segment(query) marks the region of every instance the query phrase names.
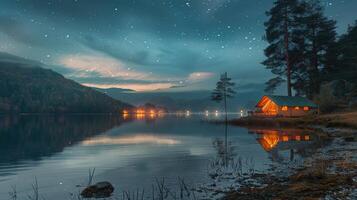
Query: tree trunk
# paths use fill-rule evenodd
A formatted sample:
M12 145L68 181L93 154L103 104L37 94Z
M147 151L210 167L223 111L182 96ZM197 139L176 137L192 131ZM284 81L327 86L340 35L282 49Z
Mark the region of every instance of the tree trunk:
M318 94L319 92L319 78L318 59L318 53L316 45L316 29L314 26L312 29L312 38L313 36L312 43L312 74L310 78L312 90L310 95L310 99L312 99L314 95Z
M284 39L285 53L285 57L287 68L286 77L287 75L287 88L288 96L292 96L291 83L291 65L289 51L289 34L288 25L289 27L288 20L288 9L286 6L285 13L284 31Z
M224 101L225 117L225 165L227 168L228 164L228 149L227 144L228 146L227 141L227 128L228 124L227 109L227 86L225 82L224 85ZM227 72L225 72L224 78L227 80Z
M224 89L224 102L225 116L225 123L227 124L228 119L227 114L227 86L225 82ZM227 72L225 72L225 79L227 79Z

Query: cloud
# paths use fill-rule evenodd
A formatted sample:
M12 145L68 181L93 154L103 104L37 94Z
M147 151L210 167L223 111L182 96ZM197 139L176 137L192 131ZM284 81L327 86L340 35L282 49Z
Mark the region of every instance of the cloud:
M4 33L13 39L21 42L29 44L33 44L37 43L36 38L32 37L34 36L30 34L29 33L23 26L23 24L22 24L10 17L6 16L0 16L0 31Z
M150 79L150 76L148 74L140 72L133 70L129 67L127 67L122 63L115 59L110 58L102 56L90 55L68 55L60 58L59 63L73 70L73 73L68 76L83 77L93 77L93 74L99 77L108 77L124 79Z
M208 80L215 74L208 72L194 72L183 78L178 78L174 80L154 80L154 81L138 79L137 80L133 79L129 80L118 79L114 79L111 77L104 77L103 76L104 80L98 82L98 78L94 78L93 80L84 78L85 79L79 79L82 84L89 87L106 88L104 89L111 88L117 88L130 89L141 92L144 91L151 91L158 90L173 89L182 88L203 82Z
M214 84L217 78L212 78L211 72L220 73L226 71L235 79L243 80L248 83L264 79L263 68L259 63L263 60L262 41L258 39L262 34L264 26L258 20L265 19L264 12L272 2L264 1L255 2L249 1L213 0L191 1L189 7L182 1L139 0L135 2L128 0L120 2L108 0L104 5L101 1L93 1L89 3L81 1L63 1L44 4L39 0L29 0L27 1L5 1L2 5L2 11L0 17L0 36L5 35L0 41L6 43L6 50L51 64L47 66L63 74L69 78L84 84L92 84L102 87L114 86L119 87L130 87L143 89L174 88L188 90L207 87ZM252 23L260 24L252 27ZM27 48L32 45L36 48Z
M30 45L36 47L46 47L50 46L54 44L52 40L46 39L44 38L42 34L38 33L40 29L35 29L31 27L31 25L22 22L12 17L3 15L1 16L0 17L0 32L4 33L5 34L10 38L22 44ZM57 41L55 44L59 45L58 44Z
M91 49L96 51L101 52L107 55L120 60L124 62L141 65L145 65L160 64L158 63L153 63L150 59L150 52L148 51L142 50L145 48L139 48L136 50L137 48L121 48L122 45L118 45L116 41L110 41L109 45L108 41L100 40L94 37L90 36L85 36L81 42L86 46Z
M177 1L163 2L160 0L139 0L135 1L125 0L119 2L107 0L105 4L100 1L92 1L89 3L78 1L62 1L58 2L54 1L49 4L42 3L41 0L29 0L25 1L11 1L7 3L9 7L22 8L28 10L29 13L35 13L42 18L45 17L61 25L75 29L84 29L96 22L96 27L108 36L117 34L116 29L130 29L133 24L135 29L150 32L155 32L155 30L160 30L159 34L163 34L167 37L176 38L180 36L181 32L185 32L186 36L193 38L200 38L204 35L208 35L219 30L224 30L227 25L227 20L232 26L232 30L244 25L250 26L254 16L259 14L263 16L266 10L273 3L270 1L257 1L227 0L212 0L190 1L190 7L186 6L186 1ZM236 31L226 31L226 37L231 37L236 35ZM107 27L111 20L115 21L114 25ZM250 15L252 19L248 20L245 16L246 14ZM197 34L196 29L201 29L202 34ZM219 38L212 38L212 40L219 40ZM57 15L51 15L53 11ZM69 18L74 20L65 20ZM99 12L93 12L95 10Z
M117 88L132 89L138 91L146 91L162 89L167 89L179 82L179 78L168 78L166 79L158 74L152 74L132 69L116 59L104 56L96 55L68 55L60 58L59 62L66 67L71 70L71 73L66 76L80 82L82 84L90 87L105 88Z
M213 42L206 42L187 39L178 42L177 39L163 39L146 32L132 32L128 31L124 39L103 39L93 36L86 36L81 42L83 45L96 52L119 60L127 65L134 66L141 69L143 71L160 72L160 74L171 75L173 74L183 76L191 72L197 71L203 68L208 68L217 66L221 66L231 61L231 59L225 59L230 54L225 54L221 56L215 56L212 54L219 54L220 49L213 51L207 55L208 51L217 47L217 44Z
M87 83L83 83L81 84L90 87L102 88L103 89L114 88L129 89L134 90L139 92L150 91L159 90L168 89L173 87L173 83L149 83L145 84L137 83L131 83L124 84L126 83L120 84L105 84Z
M208 72L196 72L189 74L187 81L192 83L193 82L198 82L209 79L210 78L214 75L214 73Z

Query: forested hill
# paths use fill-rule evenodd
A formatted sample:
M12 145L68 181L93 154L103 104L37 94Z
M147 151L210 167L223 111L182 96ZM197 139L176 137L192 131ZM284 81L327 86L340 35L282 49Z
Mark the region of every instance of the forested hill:
M42 68L39 66L25 64L21 62L15 62L4 59L0 59L0 113L110 113L119 112L123 109L131 106L92 89L81 85L71 80L65 78L61 75L51 70Z

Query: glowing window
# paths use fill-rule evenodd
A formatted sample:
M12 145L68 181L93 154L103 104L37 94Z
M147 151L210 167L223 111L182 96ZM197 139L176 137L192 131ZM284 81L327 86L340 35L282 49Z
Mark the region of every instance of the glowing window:
M287 111L288 109L288 107L287 106L283 106L282 109L282 111Z
M296 137L295 135L295 140L300 141L301 140L301 136L297 135Z
M304 111L308 111L309 109L309 107L304 107L303 109Z
M283 136L282 138L284 142L285 142L289 141L289 137L287 136Z
M310 136L308 135L307 135L303 138L306 140L310 140Z
M299 107L295 107L295 110L299 110L301 108Z

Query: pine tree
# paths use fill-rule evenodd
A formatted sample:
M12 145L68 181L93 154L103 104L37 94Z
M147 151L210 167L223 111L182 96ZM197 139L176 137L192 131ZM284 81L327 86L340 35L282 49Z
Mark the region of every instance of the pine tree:
M286 80L287 84L287 90L288 96L292 96L292 73L294 70L293 64L295 57L293 54L297 50L293 50L295 46L292 41L293 36L296 25L295 22L298 15L298 6L299 4L297 0L277 0L274 4L273 8L267 12L269 19L265 24L266 30L265 38L269 45L265 50L265 54L267 58L263 63L267 69L270 69L272 73L276 75L276 77L267 82L267 91L272 91L283 82Z
M336 23L334 20L330 20L324 16L324 11L319 0L310 0L302 3L302 7L304 8L304 17L299 21L303 23L299 25L304 30L305 34L303 34L305 37L305 58L307 58L306 65L305 73L307 73L308 78L307 82L309 87L304 89L307 96L311 99L319 93L320 86L322 78L321 73L322 69L328 64L327 53L330 48L333 48L336 38Z
M217 102L219 102L224 101L225 117L225 121L227 124L227 99L229 98L233 98L235 93L234 88L235 83L231 82L231 78L228 77L227 72L225 72L225 73L221 75L220 80L217 82L216 87L212 93L211 99Z
M266 39L270 44L265 50L265 54L267 58L263 63L267 68L271 70L273 74L278 76L268 81L266 91L271 92L279 85L286 80L288 89L288 95L291 96L291 91L293 88L297 95L305 95L312 99L315 95L319 93L320 86L322 79L322 69L331 67L336 60L333 51L335 48L336 32L335 30L336 22L325 17L323 8L319 0L302 1L294 0L277 0L272 9L268 12L269 20L265 23L266 29Z
M329 80L342 79L348 81L357 85L357 20L354 26L349 26L347 33L342 35L335 45L335 48L331 49L328 53L332 55L330 56L335 59L335 63L331 64L331 66L327 71L326 69Z

